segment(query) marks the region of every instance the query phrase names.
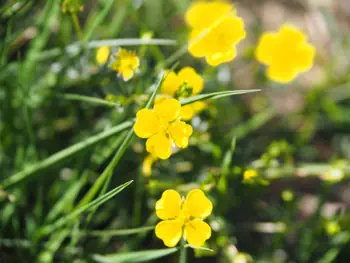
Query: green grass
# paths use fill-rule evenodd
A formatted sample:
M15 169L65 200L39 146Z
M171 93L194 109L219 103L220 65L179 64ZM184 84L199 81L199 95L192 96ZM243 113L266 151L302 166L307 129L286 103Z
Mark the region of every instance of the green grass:
M12 0L0 3L0 262L209 262L232 263L244 254L258 262L316 262L320 263L345 262L349 257L350 230L349 203L344 196L348 190L350 110L349 98L350 68L345 60L350 54L350 35L342 26L350 24L349 20L340 21L336 12L329 8L315 8L330 37L326 45L320 46L314 34L310 39L318 48L314 68L316 73L310 73L287 85L277 85L265 77L263 68L254 58L254 47L263 27L263 18L245 6L247 2L239 1L238 14L244 9L248 18L246 28L249 39L238 45L238 56L231 62L212 68L202 59L192 57L187 51L188 30L183 16L191 1L185 0L114 1L110 0L90 1L75 0L55 1ZM203 99L209 106L189 122L194 130L188 148L176 152L167 160L155 161L150 178L142 175L142 165L146 155L145 140L134 136L133 128L136 112L143 107L151 108L169 69L177 69L192 66L204 78L205 88L201 94L179 100L183 106ZM185 196L193 188L203 189L214 205L213 213L206 221L212 226L212 236L202 248L181 244L174 248L168 248L155 236L154 229L158 221L154 212L155 203L165 189L175 189ZM126 83L107 65L97 65L95 58L97 48L108 44L112 50L110 62L119 46L135 51L140 58L139 72ZM246 169L254 169L259 173L255 179L243 180ZM325 176L342 174L343 178L333 183ZM83 4L83 11L63 12L63 3L78 11ZM286 5L285 11L297 15L300 10ZM334 233L327 228L331 221L340 227ZM285 189L292 193L286 199ZM151 40L143 37L151 32Z

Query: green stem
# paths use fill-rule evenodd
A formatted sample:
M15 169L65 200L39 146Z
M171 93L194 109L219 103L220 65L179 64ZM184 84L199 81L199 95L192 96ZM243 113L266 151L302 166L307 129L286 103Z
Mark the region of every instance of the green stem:
M135 227L139 226L141 219L142 203L144 191L144 176L143 176L141 171L140 170L137 176L137 180L138 179L136 183L135 190L135 199L134 203L133 220L132 224L134 228Z
M77 16L76 13L71 13L72 20L77 33L78 33L78 36L81 41L83 39L83 35L81 27Z
M186 243L185 239L182 239L181 242L180 246L180 250L179 263L186 263L187 261L187 253L185 245Z

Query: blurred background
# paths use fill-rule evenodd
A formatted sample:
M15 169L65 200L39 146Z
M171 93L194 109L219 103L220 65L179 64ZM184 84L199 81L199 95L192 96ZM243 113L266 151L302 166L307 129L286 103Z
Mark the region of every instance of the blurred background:
M154 206L164 189L173 188L185 194L194 187L204 189L214 205L214 211L207 221L214 230L206 245L211 251L188 249L188 262L218 262L227 263L268 262L279 263L290 262L313 263L348 262L350 257L350 183L349 179L350 165L350 2L346 0L282 0L278 1L248 0L234 2L238 15L244 19L247 36L238 46L238 56L233 61L214 68L186 53L175 58L179 68L191 65L205 80L204 93L228 90L262 89L260 92L210 101L209 106L191 121L194 131L189 147L174 154L170 159L153 163L151 176L141 169L146 155L143 140L134 138L113 173L109 189L113 188L129 180L135 180L132 185L97 209L92 216L84 214L46 236L37 238L43 227L71 213L110 162L122 139L114 135L83 149L59 162L43 163L46 158L73 145L86 142L94 135L104 132L133 117L151 90L159 69L173 59L173 54L186 46L189 31L184 20L184 15L192 0L101 0L97 1L71 0L7 0L0 3L0 258L0 262L125 262L121 261L102 261L91 256L164 248L162 241L156 238L152 228L131 234L114 231L156 225ZM261 33L267 30L277 31L283 23L293 24L305 32L317 53L313 68L288 85L280 85L268 80L264 75L265 69L255 60L254 51ZM140 59L140 72L129 81L124 83L107 65L99 65L95 60L97 47L83 48L76 41L101 43L106 39L126 39L130 38L155 38L176 40L176 45L132 45L123 47L135 51ZM77 99L74 95L94 97L111 103L99 104ZM177 262L177 253L149 262ZM26 178L6 188L9 177L14 176ZM26 171L38 163L28 177ZM112 46L113 54L119 46Z

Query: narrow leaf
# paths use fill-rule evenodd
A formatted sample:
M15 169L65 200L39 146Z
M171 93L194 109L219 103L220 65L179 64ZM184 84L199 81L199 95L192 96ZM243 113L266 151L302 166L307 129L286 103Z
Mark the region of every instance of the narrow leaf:
M106 131L104 131L96 135L90 137L81 142L80 142L54 154L47 158L11 176L3 181L2 185L4 189L11 187L28 179L39 173L64 160L75 155L80 152L87 149L92 146L98 143L103 141L108 138L121 132L133 125L133 121L127 121Z
M117 104L113 102L107 101L103 99L87 96L76 94L63 94L58 96L62 97L63 99L79 101L97 105L101 105L111 107L117 106Z
M141 251L126 253L113 254L105 255L93 255L92 259L96 262L101 263L114 263L135 262L143 262L152 260L166 256L174 253L178 251L178 249L176 248L166 248L168 249L149 250L145 251Z
M96 199L86 205L76 209L68 215L61 218L54 223L50 225L44 226L39 232L38 236L41 237L42 235L46 235L51 233L55 230L61 227L67 223L68 222L76 218L83 213L89 211L98 207L110 199L123 190L133 182L133 180L131 180L117 187Z
M147 232L153 230L154 230L155 226L148 226L144 227L127 229L112 230L96 231L87 231L82 234L89 236L102 237L106 237L121 236L137 234Z
M125 38L126 39L112 39L100 40L90 41L88 44L88 48L97 48L103 46L126 46L151 45L175 45L176 41L175 40L167 39L151 39L133 38L129 39Z
M213 100L229 96L239 95L244 94L256 92L261 91L258 89L254 89L250 90L243 90L227 91L217 92L205 94L202 94L188 98L180 100L182 106L198 101L206 100L211 99Z
M85 172L78 181L73 184L67 189L65 193L57 202L52 208L48 214L46 220L48 222L52 221L57 218L60 214L67 210L66 209L71 206L74 201L74 200L83 186L86 182L88 177L88 173L86 172Z

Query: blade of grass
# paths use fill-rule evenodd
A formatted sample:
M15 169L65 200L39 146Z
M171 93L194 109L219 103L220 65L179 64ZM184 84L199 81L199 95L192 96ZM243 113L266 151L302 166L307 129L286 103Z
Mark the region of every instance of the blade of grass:
M68 222L76 218L82 214L83 213L89 211L98 207L107 201L112 198L123 190L133 182L133 180L131 180L113 189L105 194L101 196L89 203L81 207L77 208L68 215L63 217L59 219L54 223L50 225L47 225L43 227L39 230L37 235L36 238L39 238L43 236L43 235L47 235L66 224Z
M133 121L127 121L106 131L104 131L96 135L90 137L81 142L80 142L54 154L47 158L11 176L3 181L2 186L5 189L13 186L26 180L31 178L35 175L70 157L71 157L80 152L87 149L92 146L104 140L125 130L133 125Z
M111 107L117 106L117 104L113 102L108 101L103 99L87 96L76 94L71 94L67 93L65 94L61 94L58 96L64 99L76 101L86 102L91 104L100 105Z
M116 167L128 146L134 134L133 129L133 127L131 127L124 139L122 145L119 147L117 152L111 161L98 178L94 184L90 189L84 196L80 202L79 203L77 207L81 207L89 202L93 199L100 189L102 186L102 190L99 195L103 195L105 191L106 191L113 173L114 168ZM88 221L91 219L92 215L95 211L93 209L88 217Z
M254 89L250 90L241 90L229 91L215 92L206 94L202 94L188 98L180 100L182 106L198 101L206 100L210 99L213 100L229 96L239 95L244 94L256 92L261 91L258 89Z
M139 251L127 253L123 253L104 255L98 255L96 254L91 257L95 261L93 262L104 263L114 263L119 262L117 263L132 262L143 262L152 260L166 256L174 253L178 251L178 249L176 248L168 248L164 249L151 250L143 251Z
M252 118L245 122L239 125L230 132L229 135L230 137L235 136L238 140L245 137L246 136L251 132L257 129L265 124L277 115L273 109L267 109L267 110L260 113L254 115Z
M103 189L100 194L105 192L108 187L113 171L116 166L129 145L130 142L134 135L133 128L132 126L126 135L125 139L115 155L112 160L96 181L90 190L86 194L79 203L77 207L81 207L91 201L103 185ZM164 79L164 72L160 78L153 93L150 96L146 104L146 107L149 108L153 102L158 91Z
M128 229L111 230L97 231L87 231L83 232L83 235L90 236L105 238L106 237L123 236L137 234L147 232L153 230L154 230L155 226L147 226L145 227L134 228Z
M115 39L95 40L87 43L87 48L98 48L104 46L114 47L125 46L153 45L176 45L176 41L169 39L152 39L132 38L128 39L127 38L123 39ZM65 49L57 48L44 51L35 55L35 61L39 61L53 58L58 56L63 55L64 52L69 53L77 53L80 47L80 43L74 43L69 45Z
M108 0L110 1L105 1L104 6L101 12L99 12L92 25L90 25L88 29L84 35L82 42L85 43L93 36L93 34L97 28L105 19L112 7L115 2L114 0Z
M103 46L108 46L112 47L112 46L116 47L121 46L152 45L176 45L176 41L175 40L167 39L152 39L132 38L129 39L127 38L123 39L112 39L100 40L90 41L87 46L89 48L97 48Z
M38 254L38 257L37 262L41 263L52 262L55 254L57 251L61 246L65 239L69 236L70 232L68 229L63 229L53 234L50 238L45 244L45 248Z
M230 149L227 150L223 159L221 167L221 176L219 180L217 188L222 194L226 193L227 189L227 175L232 162L232 156L235 149L236 143L236 138L237 137L233 136L231 141L231 145Z
M57 202L52 208L48 214L46 219L45 222L50 222L57 218L62 212L71 206L74 200L83 186L87 181L88 176L88 172L84 172L80 179L78 181L71 185L71 187L67 189L64 195Z

